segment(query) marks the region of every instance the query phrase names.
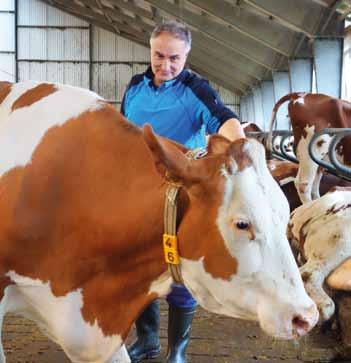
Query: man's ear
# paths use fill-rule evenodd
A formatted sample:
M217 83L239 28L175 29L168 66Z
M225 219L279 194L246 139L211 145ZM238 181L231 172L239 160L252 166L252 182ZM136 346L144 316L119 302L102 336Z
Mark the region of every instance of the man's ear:
M146 143L151 152L157 169L164 178L167 171L171 178L178 180L187 185L193 178L191 171L191 162L185 155L180 148L179 148L173 143L159 137L155 135L150 125L146 123L143 128L143 135Z

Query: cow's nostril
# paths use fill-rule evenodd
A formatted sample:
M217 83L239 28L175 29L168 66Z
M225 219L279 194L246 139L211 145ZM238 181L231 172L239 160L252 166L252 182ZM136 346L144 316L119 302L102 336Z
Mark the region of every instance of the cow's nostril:
M310 323L307 321L302 317L298 315L296 315L292 320L292 324L293 328L297 333L300 336L309 331L310 327Z

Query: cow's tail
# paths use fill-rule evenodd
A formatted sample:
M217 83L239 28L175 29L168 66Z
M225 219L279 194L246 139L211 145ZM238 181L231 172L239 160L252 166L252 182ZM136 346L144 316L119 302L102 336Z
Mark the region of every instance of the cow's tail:
M277 111L282 104L288 101L293 101L299 98L304 96L306 93L302 92L297 92L295 93L291 93L284 96L277 101L273 109L271 118L269 128L268 134L266 142L267 158L272 158L272 153L273 149L272 140L273 139L272 135L275 124Z

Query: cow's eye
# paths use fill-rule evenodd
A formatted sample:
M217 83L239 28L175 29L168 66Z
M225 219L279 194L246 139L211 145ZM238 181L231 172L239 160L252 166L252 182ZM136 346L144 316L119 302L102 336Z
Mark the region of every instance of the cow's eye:
M241 230L245 230L249 228L249 223L245 221L241 220L236 222L236 227Z

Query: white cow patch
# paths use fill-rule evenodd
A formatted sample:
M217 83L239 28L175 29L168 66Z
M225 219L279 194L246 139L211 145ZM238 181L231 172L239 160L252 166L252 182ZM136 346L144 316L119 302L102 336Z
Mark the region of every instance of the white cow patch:
M283 186L291 182L294 182L295 181L295 177L287 177L285 178L284 178L280 180L279 181L279 185L282 186Z
M229 281L214 277L204 270L203 257L197 261L194 261L182 258L181 261L182 270L187 277L186 286L189 290L197 299L201 306L212 312L229 316L251 320L256 320L257 317L255 309L256 299L255 294L252 289L240 285L240 280L234 277ZM240 298L235 301L230 299L225 298L227 291L233 288L233 281L235 281L234 285ZM245 306L244 310L241 306Z
M172 278L170 274L171 273L167 271L160 276L154 281L152 283L149 290L148 294L156 293L158 296L162 296L167 295L170 291L171 290Z
M13 104L23 93L39 85L37 82L28 81L12 85L11 91L0 106L0 175L13 168L19 166L23 166L29 163L33 153L43 136L51 127L63 125L68 120L75 117L88 110L97 109L102 98L96 94L90 91L65 85L54 85L59 90L26 107L16 109L13 113L11 110Z
M4 313L9 312L18 313L36 322L43 332L60 345L70 359L74 362L85 362L93 363L108 362L113 355L121 346L122 340L120 335L105 336L96 321L92 325L83 320L81 310L84 303L81 288L73 291L64 296L57 297L53 295L49 282L44 282L18 275L15 271L9 271L6 275L17 285L11 285L6 288L8 297ZM127 362L127 360L119 360L122 362ZM118 355L117 356L123 353L123 349Z
M305 104L304 99L304 97L300 97L293 102L294 104L298 103L304 105Z

